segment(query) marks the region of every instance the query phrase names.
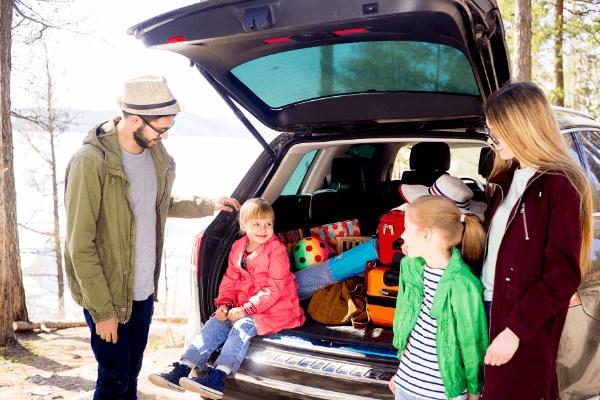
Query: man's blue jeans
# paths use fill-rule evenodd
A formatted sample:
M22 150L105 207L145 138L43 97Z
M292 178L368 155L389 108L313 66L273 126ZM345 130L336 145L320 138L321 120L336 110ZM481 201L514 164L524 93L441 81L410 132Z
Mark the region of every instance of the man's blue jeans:
M223 344L223 347L218 358L215 362L215 366L221 365L229 367L234 375L239 368L246 354L252 337L256 336L257 332L255 322L251 316L246 316L237 321L233 324L228 320L220 322L213 316L208 320L203 328L194 338L192 342L181 357L182 360L187 360L191 362L201 369L206 369L206 363L213 352Z
M137 400L137 379L142 366L143 353L147 343L153 310L153 295L146 300L142 301L134 301L130 320L125 324L118 323L118 339L116 344L101 339L96 333L96 328L91 316L88 311L84 309L84 315L91 332L91 346L98 364L98 375L93 400Z

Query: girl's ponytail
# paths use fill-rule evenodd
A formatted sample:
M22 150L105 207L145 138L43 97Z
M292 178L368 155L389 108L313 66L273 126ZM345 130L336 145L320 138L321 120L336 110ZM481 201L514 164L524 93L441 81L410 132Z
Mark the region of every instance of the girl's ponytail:
M483 259L483 255L485 247L486 238L486 234L478 217L472 214L463 214L464 225L464 229L461 242L461 255L464 261L477 273L481 266Z

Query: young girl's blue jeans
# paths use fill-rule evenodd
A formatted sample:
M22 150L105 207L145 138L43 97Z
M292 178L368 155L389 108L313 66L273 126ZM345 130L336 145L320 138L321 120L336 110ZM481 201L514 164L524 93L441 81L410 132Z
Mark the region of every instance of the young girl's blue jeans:
M222 365L230 368L232 375L235 375L243 360L247 351L252 337L256 336L257 332L255 322L251 316L246 316L237 321L233 324L228 320L220 322L213 316L208 320L203 328L195 337L182 356L181 360L187 360L191 362L201 369L206 369L206 364L212 353L223 344L220 354L215 362L215 366Z

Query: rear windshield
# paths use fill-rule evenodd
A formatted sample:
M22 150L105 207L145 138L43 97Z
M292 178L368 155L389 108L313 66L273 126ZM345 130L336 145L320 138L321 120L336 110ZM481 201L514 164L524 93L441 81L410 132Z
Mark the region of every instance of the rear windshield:
M437 92L479 96L479 90L470 63L463 53L455 48L439 44L421 42L375 41L350 43L299 49L270 55L244 63L232 69L231 73L237 78L252 92L271 108L280 108L291 104L321 97L383 92Z

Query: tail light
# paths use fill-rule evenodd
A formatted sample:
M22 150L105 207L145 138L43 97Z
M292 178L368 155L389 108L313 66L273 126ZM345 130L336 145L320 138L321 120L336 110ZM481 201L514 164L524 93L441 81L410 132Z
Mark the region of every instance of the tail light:
M167 39L167 43L169 44L178 43L186 41L186 40L184 36L173 36L175 37L170 37Z
M191 271L196 278L198 277L200 257L200 252L203 236L202 232L195 235L194 239L193 244L190 267Z

